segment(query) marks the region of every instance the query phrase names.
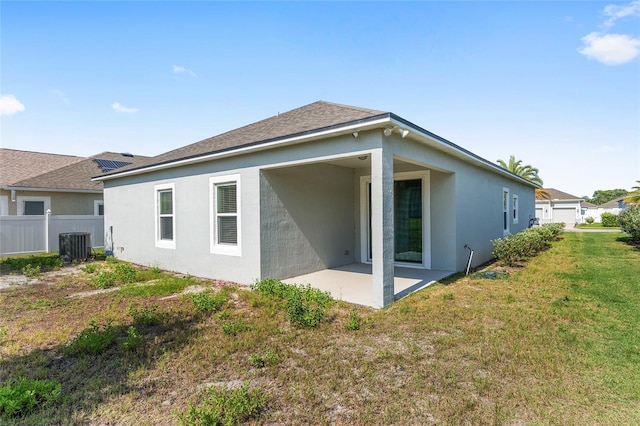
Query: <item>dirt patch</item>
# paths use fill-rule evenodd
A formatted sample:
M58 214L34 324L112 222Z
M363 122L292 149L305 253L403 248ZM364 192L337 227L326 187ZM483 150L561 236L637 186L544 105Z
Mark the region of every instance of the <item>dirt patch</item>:
M56 282L63 277L76 275L82 272L80 268L84 265L69 265L56 270L43 272L37 277L31 278L15 272L11 273L4 272L0 274L0 290L19 286L35 285L44 284L50 284Z

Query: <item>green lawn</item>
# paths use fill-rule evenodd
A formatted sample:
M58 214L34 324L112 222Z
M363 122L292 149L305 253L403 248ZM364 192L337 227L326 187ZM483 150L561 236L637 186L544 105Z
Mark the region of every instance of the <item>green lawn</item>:
M234 287L223 287L224 305L210 312L197 311L189 297L167 298L167 293L195 284L217 289L215 282L165 276L157 271L140 273L139 279L151 279L135 291L135 284L127 284L122 290L79 298L68 295L95 289L89 285L101 269L114 267L107 262L96 262L100 270L58 279L50 284L0 290L0 387L6 379L22 377L60 382L62 394L56 401L43 404L24 416L12 417L0 414L0 424L173 424L194 404L202 403L207 385L238 386L245 383L264 398L264 406L247 422L265 424L487 424L640 425L640 251L626 243L620 233L563 233L561 242L501 280L459 276L424 290L379 311L337 302L317 328L299 328L289 324L285 301ZM70 342L93 322L116 336L114 342L96 354L72 352ZM131 350L133 340L126 332L133 324L142 342Z

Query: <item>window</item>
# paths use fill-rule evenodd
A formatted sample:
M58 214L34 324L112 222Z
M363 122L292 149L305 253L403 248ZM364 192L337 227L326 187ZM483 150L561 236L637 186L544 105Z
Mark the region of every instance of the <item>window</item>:
M24 196L18 196L17 199L18 215L45 215L48 209L50 211L50 197Z
M507 188L503 188L502 206L503 218L503 234L506 234L505 235L509 233L509 222L508 218L509 214L509 191Z
M516 224L518 223L518 195L513 195L512 203L513 217L513 223Z
M156 231L156 247L165 248L170 248L175 249L175 216L174 207L175 203L174 194L174 184L168 184L164 185L155 185Z
M104 204L103 200L94 200L94 216L104 216Z
M216 177L210 178L211 196L211 253L241 256L240 243L241 239L240 230L240 179L239 175L229 175L231 176Z
M5 216L9 214L8 211L8 196L0 196L0 216Z

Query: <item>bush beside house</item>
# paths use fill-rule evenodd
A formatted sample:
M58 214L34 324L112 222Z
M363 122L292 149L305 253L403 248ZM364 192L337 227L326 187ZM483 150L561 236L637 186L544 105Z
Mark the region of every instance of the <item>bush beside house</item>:
M632 240L640 241L640 204L628 206L624 211L623 209L618 216L618 220L622 231L626 232L631 236Z

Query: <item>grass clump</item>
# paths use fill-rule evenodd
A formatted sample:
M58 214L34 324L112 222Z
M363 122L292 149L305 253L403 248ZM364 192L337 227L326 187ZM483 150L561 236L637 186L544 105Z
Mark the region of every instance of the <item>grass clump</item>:
M158 311L159 305L155 304L150 307L145 307L131 306L128 311L132 318L135 325L151 326L159 324L163 321L166 316L166 313Z
M114 287L116 284L116 276L114 272L110 271L102 271L97 274L90 279L90 285L99 289L104 289Z
M221 325L222 330L226 335L235 336L240 333L246 331L250 330L250 326L245 322L240 320L238 321L232 321L226 322Z
M354 331L359 330L361 326L362 320L361 316L355 311L351 311L349 314L349 318L346 324L346 328L349 330Z
M64 348L64 352L69 355L91 354L96 355L102 352L114 343L117 336L117 332L116 328L108 324L101 328L95 321L91 321L89 327L83 330Z
M286 302L286 315L291 324L297 326L307 328L316 328L323 320L329 307L335 302L329 293L313 288L309 285L299 285L287 284L275 279L266 279L255 283L252 287L253 290L264 296L282 299Z
M219 389L214 387L207 389L207 394L201 404L197 405L190 405L186 412L178 417L179 423L183 425L222 425L227 426L236 425L258 417L266 405L266 397L264 392L258 389L250 390L247 382L239 388L233 389L226 387Z
M130 326L127 330L127 336L123 342L123 346L126 350L130 351L134 351L138 349L142 345L143 339L134 326Z
M160 276L157 281L150 285L146 285L142 286L134 284L122 285L118 291L118 294L122 296L139 297L165 296L181 292L187 287L194 284L193 278L183 278L171 276ZM140 279L148 276L148 271L139 271L137 276L139 281L148 281L145 279Z
M226 292L219 291L215 292L207 291L202 291L204 292L196 293L191 295L191 300L196 311L200 313L218 312L226 304L227 300L227 296Z
M54 403L59 400L61 393L61 383L51 380L34 380L23 378L9 380L0 385L0 418L5 417L15 417L27 414L39 407Z
M24 276L31 278L36 278L40 276L41 272L41 265L37 264L33 265L31 264L27 264L22 268L22 272Z
M90 263L80 268L81 270L88 274L94 274L98 269L98 264L96 263Z

